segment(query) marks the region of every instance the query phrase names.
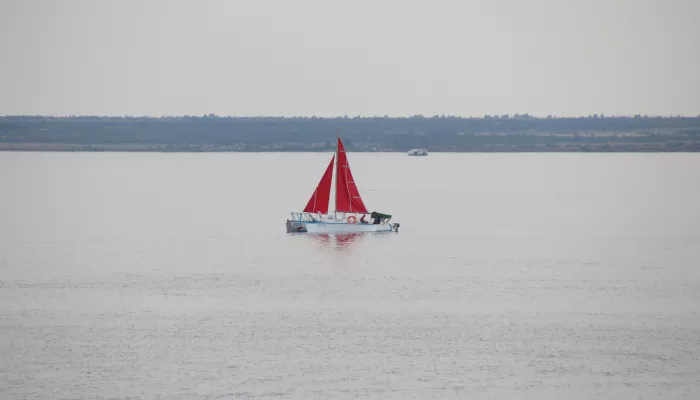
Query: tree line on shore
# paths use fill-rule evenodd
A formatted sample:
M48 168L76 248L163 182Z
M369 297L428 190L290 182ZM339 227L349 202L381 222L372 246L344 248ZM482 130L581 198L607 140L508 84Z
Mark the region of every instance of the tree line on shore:
M582 117L535 117L527 114L495 115L473 118L438 115L427 117L418 115L410 117L340 117L332 118L310 117L223 117L210 114L202 116L140 117L68 116L64 117L32 116L0 116L0 144L30 144L35 143L89 146L134 145L149 146L161 149L198 146L244 151L297 150L322 151L333 148L335 137L341 135L348 150L367 151L403 151L413 148L460 151L484 148L553 147L584 145L595 146L608 145L625 147L652 144L677 146L700 145L700 117L616 116L593 115Z

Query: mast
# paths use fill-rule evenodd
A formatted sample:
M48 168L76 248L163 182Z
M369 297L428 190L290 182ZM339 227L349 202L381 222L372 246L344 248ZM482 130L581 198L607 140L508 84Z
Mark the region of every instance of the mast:
M338 194L337 196L338 191L333 187L333 215L337 220L338 214ZM336 133L337 131L338 138L335 142L335 154L333 158L337 164L338 161L338 143L340 140L340 128L336 128ZM333 176L334 182L338 182L338 166L334 164L333 169Z

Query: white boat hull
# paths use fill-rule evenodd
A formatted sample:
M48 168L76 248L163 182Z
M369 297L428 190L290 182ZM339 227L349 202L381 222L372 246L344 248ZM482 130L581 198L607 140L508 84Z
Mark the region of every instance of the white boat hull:
M428 154L427 150L425 149L412 149L414 150L410 150L408 153L409 156L427 156Z
M296 221L287 221L287 233L351 233L374 232L385 232L398 231L398 224L370 224L339 222L318 222Z

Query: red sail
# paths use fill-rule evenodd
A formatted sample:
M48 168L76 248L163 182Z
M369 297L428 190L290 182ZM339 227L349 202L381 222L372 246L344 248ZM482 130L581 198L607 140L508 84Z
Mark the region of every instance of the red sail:
M333 167L335 156L333 156L316 189L302 212L327 214L328 210L332 177Z
M336 202L335 207L337 212L369 213L368 212L361 198L357 187L355 183L350 169L345 150L340 138L337 139L337 151L338 157L336 179Z

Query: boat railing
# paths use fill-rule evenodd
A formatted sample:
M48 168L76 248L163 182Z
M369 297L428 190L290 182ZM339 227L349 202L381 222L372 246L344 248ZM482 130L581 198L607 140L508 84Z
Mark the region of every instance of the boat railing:
M314 213L300 212L292 212L291 214L292 220L296 221L311 222L317 222L322 221L322 219L321 214Z
M291 220L299 222L352 222L350 216L354 217L355 223L360 223L362 213L333 212L328 214L324 214L303 212L291 212ZM392 217L391 215L378 213L373 213L363 214L368 216L366 223L373 225L375 218L378 218L380 224L388 224Z
M344 212L334 212L335 220L342 221L346 221L350 216L354 216L359 224L362 215L367 216L366 223L373 224L373 221L377 213L366 213ZM379 216L380 220L380 224L388 224L391 219L391 215L381 214Z

